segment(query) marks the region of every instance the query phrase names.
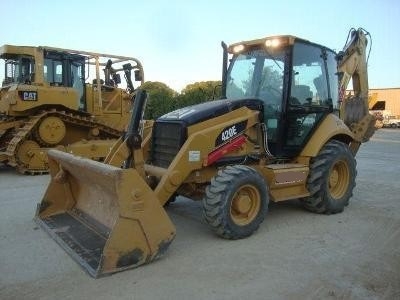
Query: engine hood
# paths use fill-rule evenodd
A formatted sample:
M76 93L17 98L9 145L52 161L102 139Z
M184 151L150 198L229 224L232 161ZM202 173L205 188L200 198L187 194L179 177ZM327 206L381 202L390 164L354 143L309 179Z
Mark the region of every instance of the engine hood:
M221 100L211 101L179 109L166 114L157 119L157 121L165 122L174 121L184 122L187 126L220 116L234 110L238 109L242 107L248 107L249 109L262 111L263 106L263 102L258 99L237 99L235 100L223 99Z

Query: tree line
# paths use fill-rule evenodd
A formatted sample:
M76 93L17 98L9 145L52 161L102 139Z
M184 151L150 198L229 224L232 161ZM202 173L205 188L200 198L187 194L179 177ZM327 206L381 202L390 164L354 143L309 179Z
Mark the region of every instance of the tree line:
M221 98L221 81L208 81L196 82L188 85L179 93L175 91L162 82L158 82L146 81L141 87L141 89L146 90L148 94L148 99L144 117L146 119L155 119L167 113L180 108L201 103L206 101L210 101Z

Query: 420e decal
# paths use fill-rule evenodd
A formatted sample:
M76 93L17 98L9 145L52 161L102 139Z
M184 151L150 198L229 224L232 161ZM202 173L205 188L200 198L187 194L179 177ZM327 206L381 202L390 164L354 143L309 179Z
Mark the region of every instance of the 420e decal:
M220 134L218 136L215 143L215 146L219 146L225 143L231 139L237 136L245 130L247 123L247 121L244 121L240 122L224 128Z

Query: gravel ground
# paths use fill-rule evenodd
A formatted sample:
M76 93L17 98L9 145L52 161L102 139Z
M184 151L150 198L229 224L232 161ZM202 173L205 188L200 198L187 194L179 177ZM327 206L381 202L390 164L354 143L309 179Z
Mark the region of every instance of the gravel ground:
M227 241L214 236L202 219L199 203L180 198L168 208L168 212L177 228L177 236L164 257L151 264L96 280L87 275L45 232L39 229L32 220L36 206L49 182L49 176L23 176L6 167L0 167L0 299L241 299L400 299L400 129L380 129L370 142L362 146L357 156L358 164L357 185L350 203L343 213L329 216L313 214L304 210L297 200L271 205L266 219L255 234L245 240Z

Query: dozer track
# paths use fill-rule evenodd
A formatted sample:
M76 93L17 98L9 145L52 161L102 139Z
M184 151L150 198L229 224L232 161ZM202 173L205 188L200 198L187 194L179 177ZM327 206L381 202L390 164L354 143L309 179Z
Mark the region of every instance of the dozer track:
M15 167L21 173L34 175L48 173L47 153L46 153L49 148L68 146L67 144L82 142L89 140L110 140L110 145L121 135L121 131L117 130L86 115L68 111L61 111L53 109L44 111L30 117L20 128L9 130L1 139L1 143L0 147L4 152L0 153L2 161L6 160L8 165ZM69 135L68 131L73 127L75 132L76 140L70 140L66 143L51 143L42 138L39 127L42 122L49 117L54 117L61 121L60 123L65 124L65 131L64 135ZM43 130L53 130L51 128Z

